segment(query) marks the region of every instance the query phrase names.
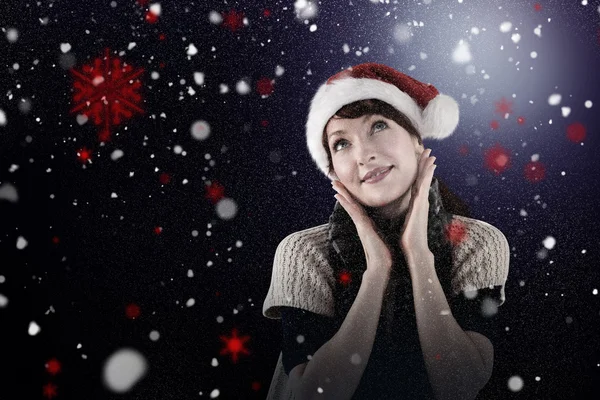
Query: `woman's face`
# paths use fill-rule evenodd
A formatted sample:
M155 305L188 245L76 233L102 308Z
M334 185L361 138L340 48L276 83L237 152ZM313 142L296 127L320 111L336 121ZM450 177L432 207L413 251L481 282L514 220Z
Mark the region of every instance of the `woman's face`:
M374 114L353 119L331 118L326 127L327 141L332 159L335 179L341 181L355 199L363 205L381 209L382 215L392 217L408 208L411 187L417 176L418 157L424 149L413 136L395 122L380 115ZM375 183L362 182L365 174L376 167L393 167L383 179ZM333 133L343 132L339 135Z

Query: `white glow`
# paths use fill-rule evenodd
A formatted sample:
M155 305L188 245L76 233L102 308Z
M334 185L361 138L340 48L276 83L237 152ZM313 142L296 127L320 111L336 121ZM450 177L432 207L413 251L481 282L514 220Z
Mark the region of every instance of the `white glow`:
M456 47L453 52L452 57L454 62L459 64L463 64L471 61L472 57L470 51L468 43L461 39Z
M136 350L128 348L124 348L113 353L104 364L103 373L103 377L104 383L109 390L118 393L123 393L128 391L146 374L148 367L146 359L141 353Z

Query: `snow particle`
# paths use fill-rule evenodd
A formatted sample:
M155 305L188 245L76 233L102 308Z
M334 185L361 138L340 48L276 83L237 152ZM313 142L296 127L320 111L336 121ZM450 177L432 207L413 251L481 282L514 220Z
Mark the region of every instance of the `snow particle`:
M530 54L531 58L533 59L537 58L538 55L536 51L532 51Z
M393 35L395 40L401 43L408 42L412 34L409 26L405 24L398 24L394 29Z
M18 199L18 194L16 188L16 187L9 183L5 183L1 185L0 186L0 200L5 200L9 201L13 203L17 203Z
M250 93L251 89L250 85L247 79L242 79L236 83L236 90L238 94L245 95L249 93Z
M556 240L554 237L550 236L549 236L545 238L543 242L544 247L550 250L553 249L556 244Z
M152 330L149 335L150 340L155 341L157 341L160 337L160 335L158 331L154 330Z
M77 123L81 126L88 122L88 116L84 114L78 114L76 118Z
M13 28L9 28L6 33L7 40L12 43L16 42L18 39L19 34L17 29Z
M200 72L194 72L194 82L198 85L204 85L204 77L205 77L204 73Z
M593 295L597 295L598 293L598 289L594 288L592 292Z
M25 248L28 244L27 240L22 236L19 236L17 240L17 249L21 250Z
M123 151L119 149L115 149L111 154L111 156L110 156L113 161L115 161L123 157L124 153Z
M34 321L31 321L28 328L28 333L30 336L34 336L38 334L41 330L40 326Z
M512 28L512 24L511 22L505 21L500 26L500 31L504 33L510 32L510 31Z
M66 53L70 51L71 49L71 45L68 43L61 43L60 48L62 52L62 53Z
M207 121L202 120L198 120L193 123L190 129L191 134L194 139L199 140L205 140L209 137L211 132L210 126Z
M312 32L315 32L317 30L317 26L316 24L312 24L309 29L311 33Z
M463 64L469 62L472 58L469 47L468 43L461 39L458 44L456 48L454 49L452 57L454 62L459 64Z
M192 307L195 303L195 299L193 298L191 298L187 300L186 305L188 307Z
M561 100L561 95L556 93L551 95L550 95L548 99L548 104L553 106L556 105L560 104Z
M586 102L585 100L585 104L584 102L586 108L588 108L588 109L592 107L593 104L592 101L588 100ZM1 121L0 123L1 125Z
M298 335L296 339L299 344L300 344L304 343L305 339L306 338L302 335Z
M312 19L316 16L318 11L317 6L313 1L305 0L296 0L294 4L295 11L297 19L301 21L306 20Z
M361 363L362 359L358 353L355 353L351 356L350 360L353 365L358 365Z
M222 15L214 10L209 13L209 21L213 24L217 25L221 23L222 21Z
M511 37L511 39L515 44L519 42L521 38L521 35L517 33L514 33Z
M5 308L7 306L8 302L8 298L2 294L0 294L0 308Z
M563 117L568 117L571 111L571 108L569 107L561 107L561 112Z
M146 359L141 353L136 350L128 348L124 348L113 353L104 364L103 373L103 377L104 383L109 390L118 393L123 393L129 391L145 374L148 367Z
M515 376L510 377L508 381L508 387L511 391L516 392L520 391L522 389L524 384L523 379L519 376L515 375Z
M5 126L7 122L7 120L5 112L1 109L0 110L0 126Z
M154 3L150 5L149 10L150 12L156 16L160 16L162 11L161 4L159 3Z
M233 199L229 198L222 198L215 206L217 213L221 219L228 220L233 219L237 214L237 204Z
M190 43L189 47L187 49L187 55L193 55L197 54L198 50L197 49L193 43Z

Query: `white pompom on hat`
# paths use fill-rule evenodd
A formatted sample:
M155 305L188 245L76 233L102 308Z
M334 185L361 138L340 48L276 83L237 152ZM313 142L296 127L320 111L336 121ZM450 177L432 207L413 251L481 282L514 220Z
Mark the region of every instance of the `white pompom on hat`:
M334 75L321 85L311 102L310 109L306 125L307 145L311 156L321 171L327 176L329 164L326 150L323 145L323 131L330 118L342 107L358 100L377 99L386 102L406 115L420 134L422 139L428 138L441 140L452 135L459 122L459 105L452 97L440 93L433 85L423 83L388 66L376 63L364 63L344 70Z

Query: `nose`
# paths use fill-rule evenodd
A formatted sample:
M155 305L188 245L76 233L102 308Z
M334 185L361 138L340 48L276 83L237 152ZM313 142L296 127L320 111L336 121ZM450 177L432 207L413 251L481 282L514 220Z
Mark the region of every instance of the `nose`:
M357 155L360 165L364 165L368 163L376 158L376 152L374 146L365 144L366 143L362 143L359 150Z

